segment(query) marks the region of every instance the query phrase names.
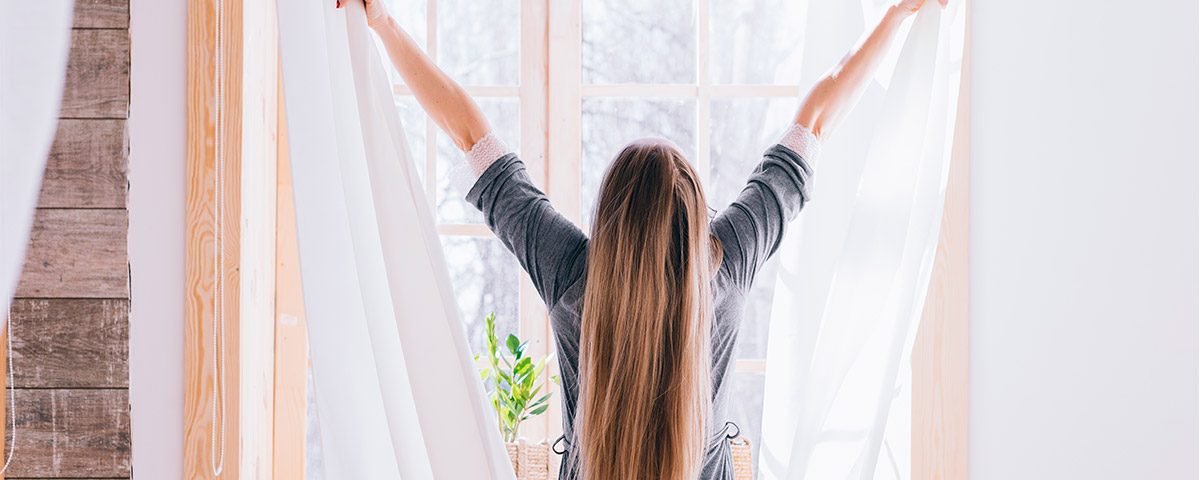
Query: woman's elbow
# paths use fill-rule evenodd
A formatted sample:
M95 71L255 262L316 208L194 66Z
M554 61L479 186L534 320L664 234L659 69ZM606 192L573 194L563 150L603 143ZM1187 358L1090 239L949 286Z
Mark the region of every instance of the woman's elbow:
M836 100L830 80L827 79L815 85L805 98L797 112L794 121L810 131L821 139L829 123L829 113L837 106L833 105Z
M481 140L490 132L490 127L485 119L480 116L473 118L451 118L446 124L453 126L447 129L447 133L457 148L464 152L468 152Z

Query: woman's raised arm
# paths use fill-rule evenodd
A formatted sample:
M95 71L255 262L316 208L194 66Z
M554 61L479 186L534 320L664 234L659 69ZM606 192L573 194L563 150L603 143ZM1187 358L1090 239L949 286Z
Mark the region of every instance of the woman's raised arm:
M365 0L368 24L381 39L393 64L426 112L453 141L460 150L468 151L491 131L487 120L475 102L462 87L439 68L420 48L416 43L387 12L382 0ZM338 8L349 0L339 0Z
M802 102L794 121L809 130L819 138L826 138L857 102L889 48L904 20L918 11L927 0L903 0L889 8L881 21L859 45L852 51L829 73L816 84ZM937 0L944 6L947 0Z

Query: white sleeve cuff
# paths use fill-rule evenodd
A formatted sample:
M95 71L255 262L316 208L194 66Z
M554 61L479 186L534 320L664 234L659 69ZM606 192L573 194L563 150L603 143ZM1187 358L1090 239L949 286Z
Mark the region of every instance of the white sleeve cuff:
M821 147L820 140L810 129L797 123L791 126L785 133L779 143L795 152L806 161L810 162L814 162L819 155Z
M480 176L495 162L511 152L507 145L497 136L493 133L489 132L473 146L467 153L467 157L468 163L472 172L477 179Z

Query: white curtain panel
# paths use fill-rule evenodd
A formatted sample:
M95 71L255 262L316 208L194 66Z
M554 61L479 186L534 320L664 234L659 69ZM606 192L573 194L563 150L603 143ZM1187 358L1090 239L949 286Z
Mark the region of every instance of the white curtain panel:
M816 167L814 198L781 247L781 264L770 325L759 473L769 479L908 478L911 467L908 449L910 403L907 382L910 353L923 306L937 244L957 103L964 30L963 1L953 1L945 11L930 0L902 36L862 103L826 148ZM804 56L806 65L831 65L847 47L843 31L861 32L864 25L871 28L888 2L878 1L811 0ZM885 444L885 437L903 440Z
M338 10L332 0L287 0L278 4L284 94L292 165L301 266L325 478L417 479L432 478L512 479L513 473L473 365L429 207L411 159L386 73L366 23L361 3L353 2Z
M70 43L74 0L39 0L6 2L0 10L0 308L0 329L7 320L7 313L19 279L47 159L56 130Z

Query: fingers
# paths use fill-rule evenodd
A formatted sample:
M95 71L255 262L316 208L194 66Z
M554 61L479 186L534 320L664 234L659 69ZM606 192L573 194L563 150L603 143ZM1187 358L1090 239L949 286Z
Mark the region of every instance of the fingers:
M909 15L914 14L919 11L925 0L903 0L896 4L903 12Z

